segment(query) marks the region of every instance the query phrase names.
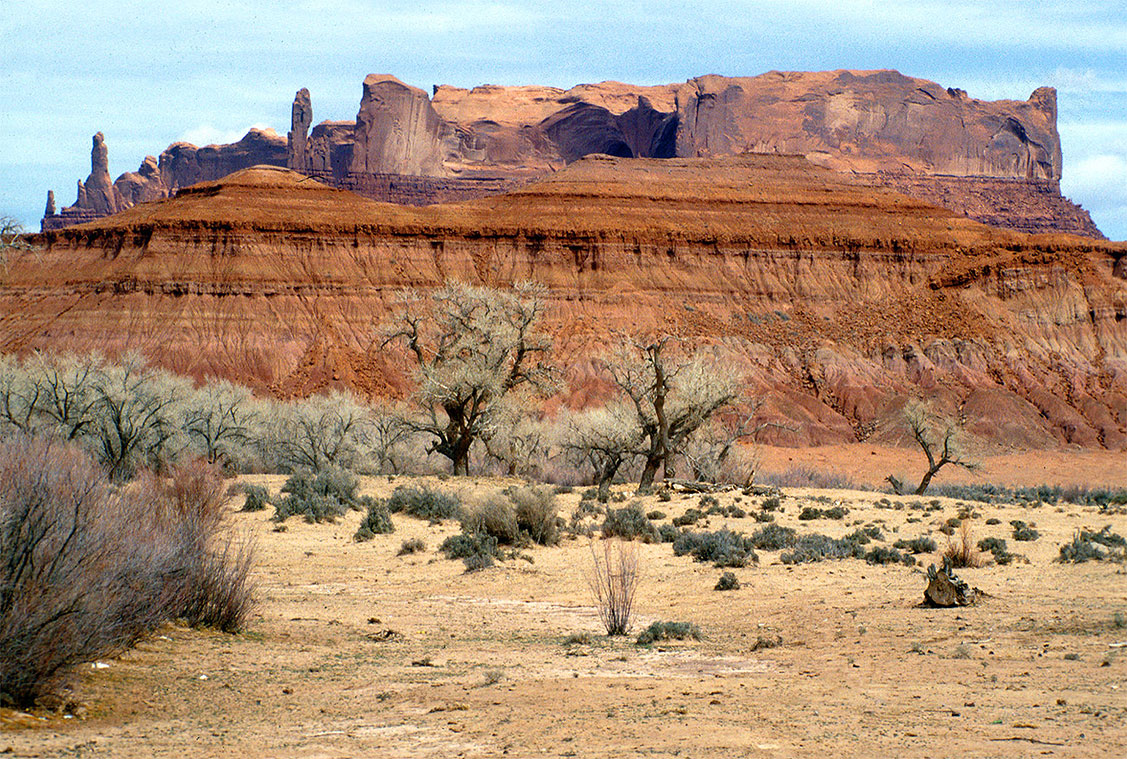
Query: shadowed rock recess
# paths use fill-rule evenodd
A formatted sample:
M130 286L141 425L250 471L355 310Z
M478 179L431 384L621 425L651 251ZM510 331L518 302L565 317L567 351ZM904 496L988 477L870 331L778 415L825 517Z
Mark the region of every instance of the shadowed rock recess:
M495 286L530 278L549 287L548 326L554 335L554 358L570 375L569 404L599 396L591 362L612 340L612 332L666 331L712 347L768 401L762 413L790 427L765 431L759 440L796 446L864 440L912 394L930 395L984 439L1010 446L1127 447L1127 246L1068 235L1027 235L993 228L793 156L638 159L593 155L511 193L455 204L415 207L378 203L281 168L259 166L81 226L40 234L40 250L11 267L0 287L0 351L137 349L169 368L199 377L214 373L284 397L344 386L372 396L404 391L403 363L380 348L377 330L403 287L431 288L451 278Z
M979 101L961 90L887 71L771 72L755 77L702 76L677 85L638 86L612 82L578 85L568 90L537 86L460 88L436 85L432 96L389 75L370 75L364 79L359 109L354 120L313 122L313 99L306 88L295 93L287 139L269 130L252 130L236 144L202 147L178 142L110 185L102 139L97 135L90 179L79 184L76 204L44 216L43 231L82 222L259 164L284 166L375 200L415 205L463 200L501 193L548 175L591 153L643 158L710 157L748 153L797 154L821 165L953 210L983 223L1025 232L1065 232L1103 239L1087 212L1060 195L1062 165L1055 89L1039 88L1025 101Z

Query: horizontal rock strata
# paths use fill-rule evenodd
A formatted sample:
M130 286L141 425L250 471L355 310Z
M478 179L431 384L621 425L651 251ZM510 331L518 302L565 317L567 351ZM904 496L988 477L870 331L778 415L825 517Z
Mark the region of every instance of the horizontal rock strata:
M548 285L556 361L568 371L572 390L558 401L583 405L599 396L591 367L616 333L668 332L711 347L765 399L764 416L787 424L764 434L763 441L799 445L868 440L911 394L931 396L985 440L1024 447L1077 446L1118 449L1127 445L1127 246L1066 235L1030 236L986 227L941 209L790 156L751 155L725 158L628 159L589 155L549 178L502 195L462 203L416 208L377 203L279 168L255 168L89 224L40 235L38 254L20 259L0 288L0 350L140 350L165 366L197 376L218 374L285 397L342 385L370 395L403 393L409 385L401 357L381 349L376 331L404 287L428 289L452 278L493 286L528 278Z

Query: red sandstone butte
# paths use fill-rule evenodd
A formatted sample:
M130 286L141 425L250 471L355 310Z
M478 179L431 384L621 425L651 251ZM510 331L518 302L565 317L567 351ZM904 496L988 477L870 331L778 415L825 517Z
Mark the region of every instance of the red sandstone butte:
M640 158L709 157L755 153L804 155L809 161L947 208L987 224L1027 232L1064 232L1103 238L1085 211L1061 196L1059 182L1063 171L1055 89L1039 88L1026 100L981 101L958 89L886 71L771 72L755 77L701 76L680 84L641 86L612 82L578 85L567 90L539 86L458 88L436 85L432 96L389 75L370 75L364 80L358 112L353 120L323 121L313 127L313 99L305 88L295 94L288 137L254 130L236 144L198 148L180 142L116 181L109 195L98 171L98 189L80 185L77 204L44 218L43 230L78 223L257 164L283 165L376 200L419 205L481 197L504 192L550 174L591 153Z

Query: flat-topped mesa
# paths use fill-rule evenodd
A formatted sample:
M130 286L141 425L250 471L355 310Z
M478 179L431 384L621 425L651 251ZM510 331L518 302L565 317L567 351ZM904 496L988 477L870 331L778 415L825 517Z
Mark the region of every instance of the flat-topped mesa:
M389 75L366 76L356 120L313 123L309 91L299 89L293 101L288 139L254 129L237 144L199 148L179 142L160 155L161 179L167 192L257 164L286 166L377 200L416 205L473 198L507 191L593 153L632 158L704 157L756 153L798 154L834 170L865 175L871 184L888 186L992 225L1033 232L1065 232L1103 238L1086 212L1059 195L1062 164L1055 89L1039 87L1027 101L970 99L964 91L885 70L874 71L771 72L755 77L701 76L681 84L638 86L614 82L578 85L569 89L531 86L434 87L432 96ZM94 211L89 193L78 206Z

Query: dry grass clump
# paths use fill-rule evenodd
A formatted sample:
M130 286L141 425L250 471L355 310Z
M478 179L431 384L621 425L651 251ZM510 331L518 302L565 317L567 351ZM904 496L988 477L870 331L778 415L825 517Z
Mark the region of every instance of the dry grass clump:
M942 556L950 561L950 565L954 568L975 568L983 566L985 562L982 555L975 545L971 530L969 521L963 521L958 528L958 536L954 541L948 535L947 544Z

